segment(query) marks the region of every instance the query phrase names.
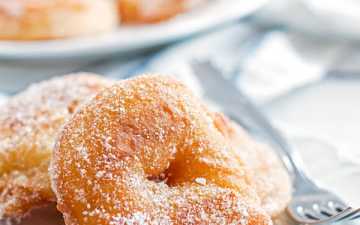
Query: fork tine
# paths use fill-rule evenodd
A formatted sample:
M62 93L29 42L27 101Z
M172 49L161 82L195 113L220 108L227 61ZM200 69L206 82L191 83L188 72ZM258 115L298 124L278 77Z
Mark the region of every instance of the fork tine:
M350 214L354 213L353 212L353 209L350 207L347 208L341 212L333 216L326 220L324 224L326 224L330 222L336 222L344 220L342 219L344 218Z
M358 214L351 218L351 220L355 220L360 219L360 213L358 213Z
M332 217L328 218L329 219L318 221L314 220L313 222L307 221L307 224L312 225L326 225L330 223L344 221L348 218L352 216L357 213L350 207L347 208L341 212Z
M355 219L360 216L359 214L360 212L360 208L359 208L355 210L352 210L352 212L345 216L342 216L344 217L338 219L338 221L351 220Z

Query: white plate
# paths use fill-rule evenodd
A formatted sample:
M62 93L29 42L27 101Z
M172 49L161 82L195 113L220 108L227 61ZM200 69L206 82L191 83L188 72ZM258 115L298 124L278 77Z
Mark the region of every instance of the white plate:
M136 50L167 43L173 41L201 32L224 23L229 22L248 15L266 3L268 0L213 0L205 6L166 22L154 25L140 26L123 26L113 32L99 36L91 37L74 38L65 40L46 41L38 42L0 42L0 59L50 59L73 58L85 57L86 58L94 58L115 53L123 53Z

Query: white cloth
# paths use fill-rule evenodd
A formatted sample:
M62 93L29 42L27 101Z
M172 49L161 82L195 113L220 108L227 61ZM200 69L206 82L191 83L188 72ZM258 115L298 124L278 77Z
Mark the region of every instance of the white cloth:
M186 76L186 80L192 80L193 75L190 64L195 60L209 60L215 63L226 73L237 70L241 71L237 80L237 85L259 103L265 103L292 90L320 80L333 71L339 71L344 74L360 72L360 55L352 45L344 43L314 39L292 33L282 29L266 29L254 28L247 24L241 24L236 26L232 26L220 31L171 48L155 57L142 70L149 71L174 74L178 77Z

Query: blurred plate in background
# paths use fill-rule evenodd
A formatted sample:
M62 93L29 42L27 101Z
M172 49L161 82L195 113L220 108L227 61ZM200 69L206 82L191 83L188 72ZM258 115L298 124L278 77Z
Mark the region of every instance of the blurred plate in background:
M347 40L360 40L360 30L358 26L360 22L360 1L356 0L329 1L327 0L274 0L266 8L259 13L258 18L260 23L273 25L276 24L281 24L292 30L308 33L324 39Z
M205 6L191 12L182 15L172 20L154 25L140 26L123 26L111 33L99 36L93 37L71 38L73 39L36 42L0 42L0 59L34 59L32 60L45 59L84 58L91 59L115 53L124 53L151 47L171 42L195 34L248 15L265 4L268 0L213 0Z

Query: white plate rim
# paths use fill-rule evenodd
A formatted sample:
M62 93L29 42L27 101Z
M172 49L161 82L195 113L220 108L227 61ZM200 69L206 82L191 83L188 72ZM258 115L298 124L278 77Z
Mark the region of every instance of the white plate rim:
M0 41L0 60L38 60L42 59L47 60L51 59L88 58L127 52L134 51L164 44L184 38L194 34L199 33L249 15L257 10L268 2L268 0L254 0L250 1L242 0L214 0L205 6L180 16L172 20L155 25L132 27L123 26L115 31L110 33L98 36L74 38L61 40L30 42Z

